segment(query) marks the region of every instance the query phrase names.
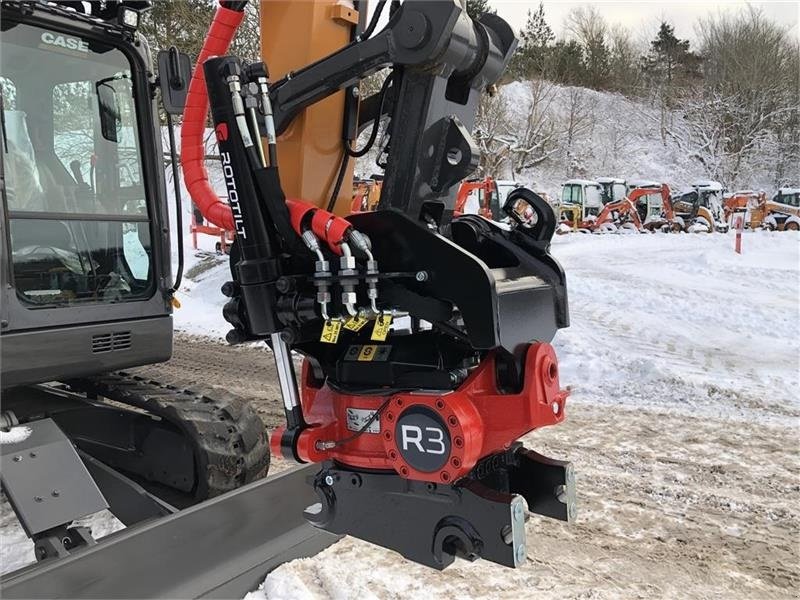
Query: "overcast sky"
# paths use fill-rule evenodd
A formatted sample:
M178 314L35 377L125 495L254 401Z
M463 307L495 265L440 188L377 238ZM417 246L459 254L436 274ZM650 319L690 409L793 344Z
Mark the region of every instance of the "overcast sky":
M658 24L662 19L667 20L675 26L677 35L682 38L695 39L694 28L698 18L728 11L737 11L747 7L748 2L740 0L726 0L714 2L691 1L663 2L651 0L626 1L614 0L596 0L592 2L557 1L545 0L544 4L546 19L557 34L562 34L564 19L573 7L589 4L595 4L604 16L609 24L619 23L623 24L635 32L644 30L648 39L655 33ZM800 2L796 0L782 0L784 1L749 2L749 4L761 8L767 16L780 23L792 28L795 36L800 37L798 25L798 15L800 11ZM538 0L490 0L491 6L515 28L520 29L525 23L527 11L538 7Z

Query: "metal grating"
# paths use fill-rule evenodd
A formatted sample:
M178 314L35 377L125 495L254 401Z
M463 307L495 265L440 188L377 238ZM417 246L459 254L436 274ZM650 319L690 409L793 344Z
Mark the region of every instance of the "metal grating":
M97 334L92 337L92 353L106 353L116 351L121 351L130 349L131 345L131 331L120 331L118 332L112 332L101 334Z

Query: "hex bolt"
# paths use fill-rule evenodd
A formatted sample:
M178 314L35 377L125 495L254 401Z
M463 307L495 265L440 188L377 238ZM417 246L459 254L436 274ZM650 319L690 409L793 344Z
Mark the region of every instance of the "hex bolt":
M517 562L520 563L524 562L526 558L526 548L524 544L522 544L517 547L516 554Z
M59 497L60 495L60 491L56 489L54 489L51 493L53 497Z
M334 484L334 479L332 475L326 475L324 481L326 485L331 486Z
M30 452L29 456L32 458L33 458L37 457L37 453L35 452Z
M21 455L17 455L13 457L13 461L16 462L21 462L23 459Z
M43 498L40 496L35 496L34 499L35 502L39 503L43 501Z
M418 271L415 276L416 281L420 282L424 282L428 280L428 273L425 271Z
M513 510L514 518L518 520L522 520L524 516L523 506L519 503L515 505Z

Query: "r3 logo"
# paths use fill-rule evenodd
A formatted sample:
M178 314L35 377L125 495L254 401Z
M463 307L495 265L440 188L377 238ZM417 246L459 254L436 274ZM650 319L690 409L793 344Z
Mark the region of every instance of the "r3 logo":
M434 454L445 454L444 433L439 427L425 427L424 430L428 436L426 442L429 446L427 448L423 444L423 429L415 425L402 425L401 428L402 435L401 436L403 451L407 450L410 444L414 444L419 452Z
M451 447L451 441L449 432L439 415L431 409L421 406L412 406L400 415L395 428L395 440L397 440L398 450L405 461L414 469L424 472L431 472L439 470L445 466L449 458Z

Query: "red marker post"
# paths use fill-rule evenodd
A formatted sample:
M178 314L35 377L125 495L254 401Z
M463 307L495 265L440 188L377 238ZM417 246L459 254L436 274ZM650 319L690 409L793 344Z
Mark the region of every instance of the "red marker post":
M738 255L742 253L742 234L744 227L744 215L740 213L735 215L734 220L734 225L736 230L735 245L735 251Z

